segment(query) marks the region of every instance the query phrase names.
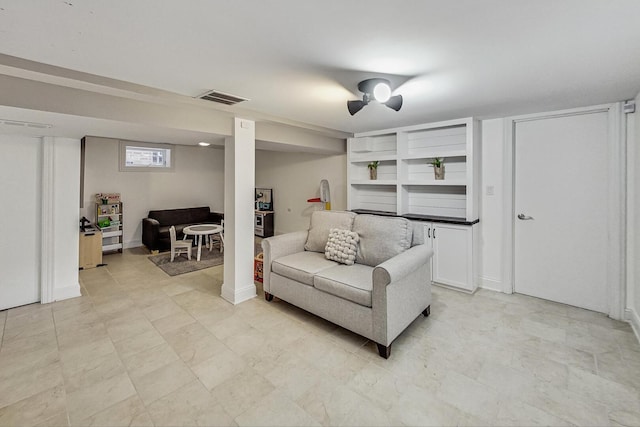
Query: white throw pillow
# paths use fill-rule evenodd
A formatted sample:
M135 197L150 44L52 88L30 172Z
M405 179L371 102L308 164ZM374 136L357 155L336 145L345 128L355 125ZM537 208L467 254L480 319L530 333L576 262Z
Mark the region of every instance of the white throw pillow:
M326 246L330 228L337 228L351 230L356 214L352 212L340 211L314 211L311 217L310 226L307 240L305 247L305 251L323 252Z
M325 248L325 255L327 259L348 265L353 265L355 261L358 247L359 237L357 233L345 229L331 228Z

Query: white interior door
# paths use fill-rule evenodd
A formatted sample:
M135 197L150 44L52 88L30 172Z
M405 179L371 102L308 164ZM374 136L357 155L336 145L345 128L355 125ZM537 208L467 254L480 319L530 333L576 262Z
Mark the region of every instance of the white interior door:
M607 223L607 174L608 112L593 112L585 114L531 120L515 123L515 207L514 288L516 292L606 313L608 309L606 275L608 234Z

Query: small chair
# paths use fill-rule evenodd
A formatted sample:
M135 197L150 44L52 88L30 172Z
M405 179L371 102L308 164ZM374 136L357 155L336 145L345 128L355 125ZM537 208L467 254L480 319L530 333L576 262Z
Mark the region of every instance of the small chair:
M220 252L223 252L224 246L224 219L222 219L220 224L223 229L218 233L217 233L207 237L209 237L209 251L211 251L213 247L213 243L217 241L220 245Z
M171 226L169 232L170 230L171 254L170 262L173 262L176 255L187 253L188 260L191 260L192 252L192 239L190 239L179 241L176 238L176 233L175 226Z

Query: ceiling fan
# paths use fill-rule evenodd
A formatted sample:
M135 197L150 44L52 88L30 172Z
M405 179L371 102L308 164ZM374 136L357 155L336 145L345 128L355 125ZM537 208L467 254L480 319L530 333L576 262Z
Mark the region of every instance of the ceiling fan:
M358 85L358 90L364 94L362 100L355 100L347 101L348 112L353 116L365 106L369 104L369 102L374 100L398 112L402 108L403 99L401 95L391 96L391 90L390 83L387 79L379 78L372 78L360 82Z

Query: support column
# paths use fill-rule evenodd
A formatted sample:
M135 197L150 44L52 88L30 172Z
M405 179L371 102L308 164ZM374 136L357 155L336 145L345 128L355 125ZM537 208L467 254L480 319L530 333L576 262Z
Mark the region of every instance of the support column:
M226 300L234 304L238 304L256 296L256 287L253 281L254 238L254 202L255 172L255 123L250 120L234 118L234 135L225 140L225 223L224 278L221 295Z

